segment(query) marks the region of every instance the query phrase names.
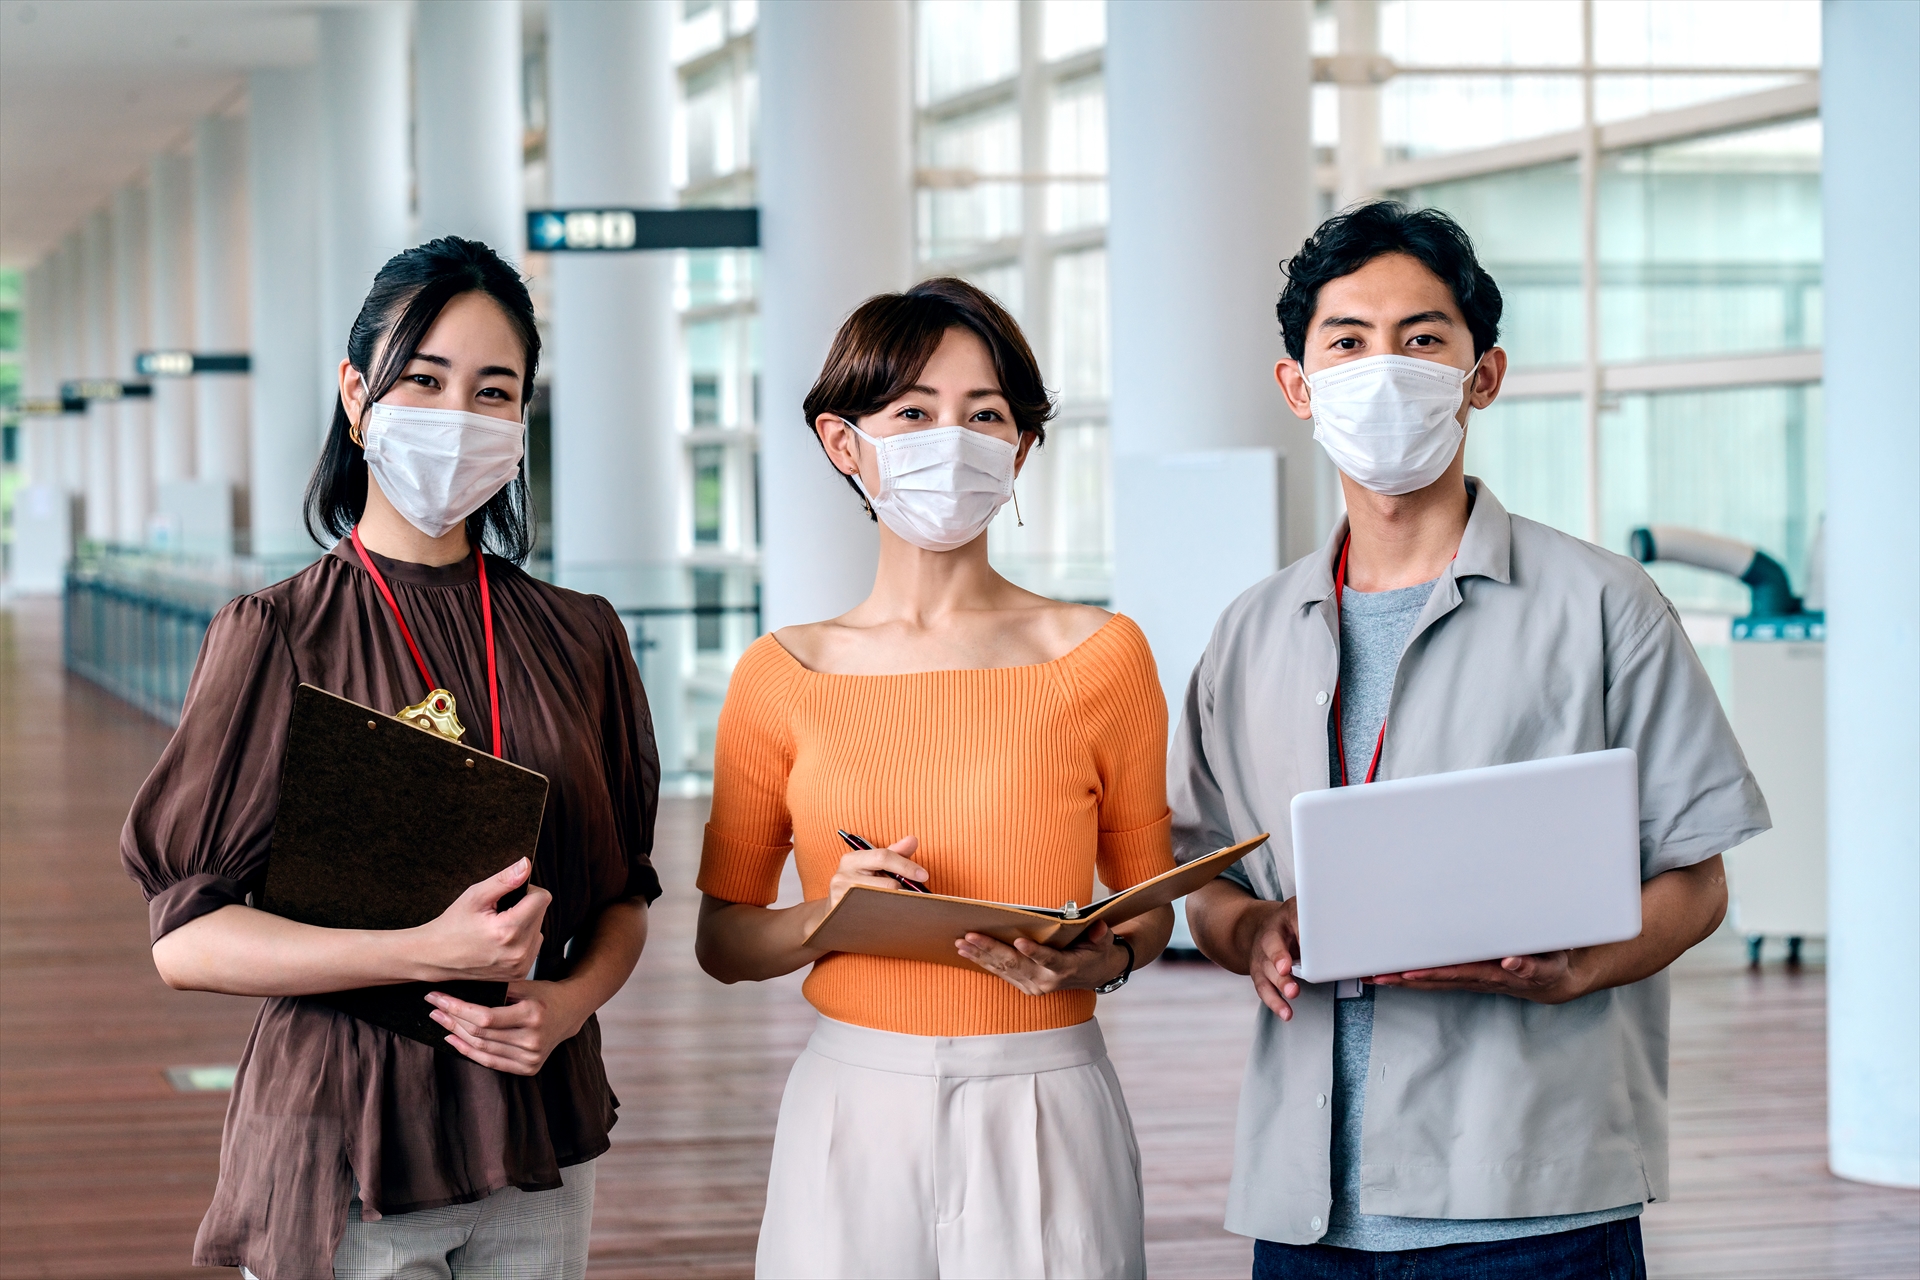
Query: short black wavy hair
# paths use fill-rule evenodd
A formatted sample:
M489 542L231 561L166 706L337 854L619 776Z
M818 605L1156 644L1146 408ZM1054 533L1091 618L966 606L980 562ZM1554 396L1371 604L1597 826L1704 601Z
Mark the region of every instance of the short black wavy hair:
M1411 209L1398 201L1380 200L1356 205L1326 219L1282 268L1287 282L1275 307L1287 353L1296 361L1303 360L1307 336L1321 287L1333 280L1351 274L1382 254L1405 253L1423 263L1448 286L1471 331L1476 359L1497 342L1504 301L1497 285L1478 260L1468 233L1446 213L1431 208Z
M534 309L526 286L512 266L483 243L449 235L394 255L379 271L348 336L347 357L369 387L368 406L381 399L396 384L435 320L451 300L467 292L480 292L498 304L523 345L526 359L522 392L523 415L532 400L541 347ZM304 517L309 536L323 548L347 534L362 516L367 497L368 474L363 449L352 440L352 426L343 402L337 394L331 424L304 498ZM535 528L524 459L516 476L465 521L469 541L517 564L524 564L534 550Z

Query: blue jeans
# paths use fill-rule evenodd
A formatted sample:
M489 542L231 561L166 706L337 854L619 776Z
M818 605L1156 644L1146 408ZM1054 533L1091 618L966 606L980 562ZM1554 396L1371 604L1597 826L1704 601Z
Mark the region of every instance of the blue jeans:
M1451 1245L1394 1252L1369 1252L1322 1245L1296 1246L1256 1240L1251 1280L1562 1280L1646 1280L1647 1274L1638 1216L1571 1231L1500 1241Z

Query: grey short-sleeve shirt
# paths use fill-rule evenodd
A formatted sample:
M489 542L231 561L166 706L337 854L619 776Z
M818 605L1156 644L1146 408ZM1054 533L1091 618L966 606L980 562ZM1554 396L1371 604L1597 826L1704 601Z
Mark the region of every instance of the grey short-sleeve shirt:
M1392 779L1618 747L1632 747L1639 757L1642 880L1704 860L1768 829L1767 810L1719 703L1671 605L1636 563L1506 511L1483 483L1467 480L1475 501L1457 557L1437 582L1400 660L1377 777ZM1378 989L1361 1153L1361 1213L1407 1217L1500 1218L1582 1213L1666 1197L1667 976L1663 974L1553 1007L1495 995ZM1343 520L1324 547L1250 589L1225 610L1190 681L1168 764L1176 856L1187 860L1259 830L1274 836L1230 876L1259 897L1281 901L1294 895L1289 812L1295 793L1328 787L1327 710L1338 669L1332 566L1347 531ZM1304 985L1289 1024L1261 1008L1241 1098L1227 1228L1243 1235L1300 1245L1320 1239L1329 1224L1334 1012L1331 985Z

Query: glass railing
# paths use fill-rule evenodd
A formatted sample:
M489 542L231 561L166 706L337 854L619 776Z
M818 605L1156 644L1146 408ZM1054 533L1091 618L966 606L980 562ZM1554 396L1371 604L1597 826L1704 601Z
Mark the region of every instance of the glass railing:
M66 667L168 725L177 724L195 662L212 618L228 601L296 574L315 558L191 558L126 548L89 546L69 565L64 602L64 658ZM710 776L719 710L734 663L760 633L759 582L755 567L627 563L570 567L557 572L544 565L534 571L564 586L607 598L620 617L647 696L665 784L680 791L700 790Z
M63 614L63 654L66 667L167 724L177 724L192 671L212 617L229 600L280 581L311 563L313 556L284 558L196 557L163 554L140 549L89 544L68 567Z

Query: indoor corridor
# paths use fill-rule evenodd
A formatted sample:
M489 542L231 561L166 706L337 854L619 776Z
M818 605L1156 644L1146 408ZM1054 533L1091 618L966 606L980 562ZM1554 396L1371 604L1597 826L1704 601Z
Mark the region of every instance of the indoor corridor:
M146 910L116 856L119 829L133 794L167 739L168 729L61 669L58 599L37 599L0 607L0 965L0 1021L8 1028L0 1064L0 1275L99 1279L186 1276L192 1236L213 1188L224 1103L220 1072L169 1071L235 1063L253 1017L254 1001L165 989L148 960ZM1909 1278L1920 1251L1920 1194L1837 1180L1826 1170L1824 978L1816 953L1803 971L1747 971L1738 941L1725 931L1679 964L1673 988L1672 1201L1649 1209L1645 1236L1653 1276ZM590 1274L599 1277L713 1277L750 1275L780 1089L812 1021L797 978L727 988L705 976L693 961L694 874L706 801L663 799L656 859L669 890L653 910L649 947L628 986L602 1011L607 1067L622 1107L611 1150L600 1162ZM1137 1125L1145 1168L1149 1262L1155 1278L1246 1275L1252 1246L1221 1228L1237 1094L1253 1017L1248 983L1200 961L1159 963L1101 1006L1101 1019Z

